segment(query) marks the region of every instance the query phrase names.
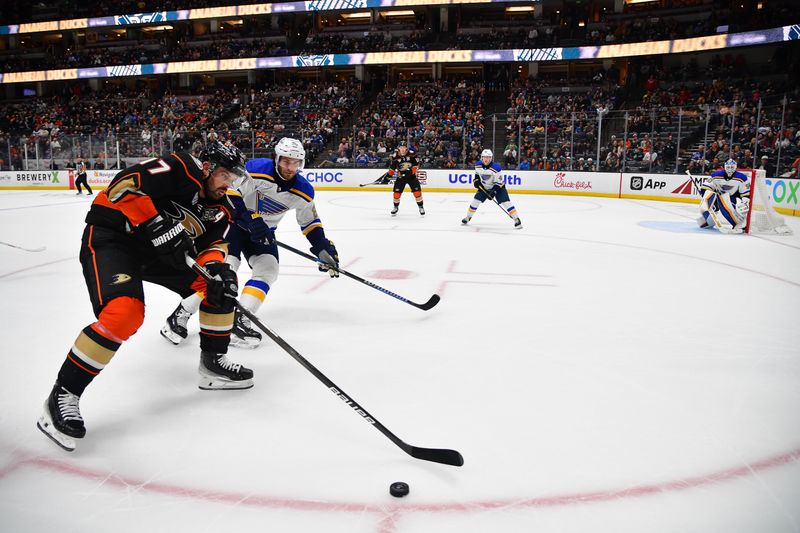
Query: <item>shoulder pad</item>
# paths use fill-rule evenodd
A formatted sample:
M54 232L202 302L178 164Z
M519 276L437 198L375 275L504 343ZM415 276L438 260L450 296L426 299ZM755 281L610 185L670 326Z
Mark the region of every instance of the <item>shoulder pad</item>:
M246 161L245 169L252 175L265 174L270 176L274 176L274 171L275 169L273 160L268 158L259 158Z
M315 193L314 187L310 183L299 171L295 178L295 184L293 188L292 187L292 192L300 193L301 196L307 197L308 201L313 201Z

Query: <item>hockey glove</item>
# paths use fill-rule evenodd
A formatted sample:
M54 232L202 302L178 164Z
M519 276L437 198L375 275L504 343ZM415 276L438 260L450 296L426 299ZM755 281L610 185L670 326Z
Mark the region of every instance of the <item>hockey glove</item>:
M175 268L181 269L187 268L185 258L187 254L192 257L197 256L193 241L181 223L173 220L168 217L166 219L159 215L144 224L145 234L154 247L161 260Z
M254 242L259 243L265 243L272 244L275 240L274 230L270 228L260 215L253 213L248 223L248 231L250 235L250 239Z
M338 253L332 241L325 239L322 243L321 247L312 247L311 251L317 256L322 263L338 268L339 264L339 260ZM329 268L323 264L319 264L318 269L322 272L328 272L331 278L339 277L339 273L338 270Z
M206 262L205 268L213 279L206 281L206 299L211 305L224 308L228 307L233 308L233 303L238 295L238 285L236 273L229 264L217 261Z
M481 189L482 181L480 177L476 175L474 178L473 183L474 187L479 190Z

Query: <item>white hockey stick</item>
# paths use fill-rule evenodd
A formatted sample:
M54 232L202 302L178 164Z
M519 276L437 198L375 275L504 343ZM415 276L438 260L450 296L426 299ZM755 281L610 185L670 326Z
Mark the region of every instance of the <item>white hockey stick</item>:
M29 248L21 246L16 245L2 241L0 241L0 244L13 248L19 249L22 250L29 252L40 252L45 250L46 248L45 246L41 246L36 248Z

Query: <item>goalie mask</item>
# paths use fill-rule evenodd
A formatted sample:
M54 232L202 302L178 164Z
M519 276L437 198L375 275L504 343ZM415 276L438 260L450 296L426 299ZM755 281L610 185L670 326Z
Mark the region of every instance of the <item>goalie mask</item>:
M736 171L738 166L735 160L729 158L724 164L724 170L726 174L730 179Z
M295 177L296 173L304 168L306 153L302 143L296 139L284 137L275 145L275 164L276 172L279 178L285 181L289 181Z

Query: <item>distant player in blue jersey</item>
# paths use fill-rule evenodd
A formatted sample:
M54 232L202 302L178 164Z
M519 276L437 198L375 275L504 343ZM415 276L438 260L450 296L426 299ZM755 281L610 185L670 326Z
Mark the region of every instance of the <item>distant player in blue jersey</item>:
M747 175L737 170L737 163L733 159L729 159L725 162L723 170L717 170L704 180L700 188L702 199L700 205L701 215L698 219L698 223L701 228L715 228L724 233L742 233L747 220L750 198L750 181Z
M243 253L252 270L252 277L244 286L239 302L247 310L256 313L279 274L279 256L274 231L281 219L291 210L295 210L298 224L311 245L311 250L322 262L338 267L338 253L333 243L327 239L314 204L314 188L302 174L306 154L301 141L291 138L282 138L275 147L276 159L261 158L248 161L245 166L249 175L235 185L235 190L228 190L228 197L236 210L235 223L231 225L228 240L230 244L226 261L234 270L238 270ZM179 344L187 335L186 324L189 318L196 310L199 300L198 294L184 299L167 321L160 333L174 344ZM261 334L254 330L248 318L237 311L231 338L231 346L254 348L261 342ZM319 269L333 277L339 277L338 271L320 265Z
M493 152L489 149L483 149L480 160L475 163L475 177L473 183L477 191L468 209L467 215L462 221L463 226L468 224L478 207L489 198L495 199L504 210L513 218L515 228L520 229L522 224L516 209L510 200L502 174L500 165L493 160Z

